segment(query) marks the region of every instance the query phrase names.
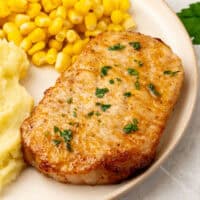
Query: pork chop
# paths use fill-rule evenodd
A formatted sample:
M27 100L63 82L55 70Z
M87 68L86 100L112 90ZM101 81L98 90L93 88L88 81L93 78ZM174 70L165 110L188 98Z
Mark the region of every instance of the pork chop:
M108 32L100 35L90 41L77 59L77 61L59 77L54 87L47 90L39 105L35 107L30 117L23 122L21 128L24 156L25 160L41 172L59 181L68 183L79 184L88 184L92 185L117 183L135 174L139 170L148 167L153 161L155 157L158 144L166 124L168 118L176 102L179 95L183 80L184 73L180 59L174 54L170 48L161 41L139 33L127 32L116 33L114 32Z

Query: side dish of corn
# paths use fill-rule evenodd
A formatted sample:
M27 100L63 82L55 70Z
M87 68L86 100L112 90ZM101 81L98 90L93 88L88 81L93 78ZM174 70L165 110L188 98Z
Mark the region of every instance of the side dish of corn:
M0 0L0 38L5 38L9 41L13 41L17 45L25 50L34 65L39 66L48 65L46 64L54 65L56 70L60 72L65 70L69 65L75 61L77 56L90 39L105 31L121 31L136 27L132 17L128 12L130 5L129 0L6 0Z

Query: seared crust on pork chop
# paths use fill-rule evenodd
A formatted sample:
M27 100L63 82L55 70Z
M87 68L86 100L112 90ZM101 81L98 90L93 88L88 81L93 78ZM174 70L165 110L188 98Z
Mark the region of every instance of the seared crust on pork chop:
M173 53L169 47L159 40L138 33L128 32L117 33L111 32L107 32L91 40L73 65L61 75L54 86L46 91L43 99L34 109L30 117L23 122L21 128L24 156L25 160L41 172L62 182L66 182L76 184L105 184L116 183L121 181L136 173L136 171L147 167L151 164L155 157L158 144L167 120L178 98L183 80L183 68L180 59Z

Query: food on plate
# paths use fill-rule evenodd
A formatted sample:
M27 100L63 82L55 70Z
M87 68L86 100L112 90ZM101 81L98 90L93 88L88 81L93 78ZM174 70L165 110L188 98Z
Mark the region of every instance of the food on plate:
M24 87L20 85L19 80L23 78L26 74L29 64L27 57L24 51L18 47L11 43L6 42L1 40L0 43L0 107L0 169L0 192L3 187L15 179L25 165L22 154L21 148L20 126L23 121L29 114L33 105L33 101L31 97L27 92Z
M129 0L119 1L121 0L39 0L35 1L23 0L9 0L5 1L0 1L0 23L1 27L0 32L0 38L6 38L23 48L31 58L32 62L37 66L42 66L46 64L54 65L56 70L60 72L65 70L69 65L75 61L77 56L89 40L89 38L93 37L107 30L113 31L117 31L127 30L135 27L135 23L132 17L128 12L130 5Z
M63 73L57 81L54 87L47 90L43 99L34 109L30 117L23 122L21 129L24 156L26 161L43 173L59 181L77 184L92 184L90 185L117 183L137 173L137 171L148 167L153 161L155 157L158 144L168 118L176 102L179 95L183 80L184 73L181 61L161 40L152 38L138 33L129 32L107 32L100 35L90 41L72 66Z

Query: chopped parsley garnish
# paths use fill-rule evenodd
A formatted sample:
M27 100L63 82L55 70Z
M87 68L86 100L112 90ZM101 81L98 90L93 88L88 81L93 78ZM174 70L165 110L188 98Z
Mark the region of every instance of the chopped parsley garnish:
M140 83L138 79L137 79L135 83L135 88L136 90L140 90Z
M88 117L92 117L94 115L94 111L92 111L87 114Z
M96 90L95 95L99 98L103 98L105 94L109 92L109 89L107 88L96 88Z
M124 49L126 46L119 43L117 44L116 44L112 46L111 46L107 49L110 51L115 51Z
M148 86L148 88L151 94L158 97L161 96L160 94L156 89L155 84L154 86L151 82Z
M123 95L126 97L131 97L132 96L131 92L125 92Z
M125 126L124 127L123 129L124 133L129 134L132 132L135 132L139 130L138 125L138 120L137 119L133 119L132 123L130 123Z
M62 142L59 140L56 139L52 140L52 141L55 146L60 146L58 145Z
M135 59L134 62L138 64L139 67L142 67L144 64L142 61L138 60Z
M100 106L102 111L104 112L110 108L112 106L109 104L101 104Z
M110 79L109 82L110 84L114 84L114 80L112 79Z
M141 45L140 42L129 42L129 46L130 44L134 49L138 51L139 50L141 49Z
M112 106L109 104L102 104L97 102L96 105L99 106L100 106L101 110L104 112L110 108Z
M105 66L101 68L101 76L105 76L109 73L107 72L113 67L109 66Z
M54 126L54 133L56 133L60 131L58 127L56 126Z
M129 75L134 76L138 76L139 74L139 73L136 69L130 68L127 69L127 70L129 74Z
M174 76L181 71L173 71L167 70L162 73L165 75L167 75Z
M68 104L70 104L74 101L73 100L72 98L68 98L67 101Z
M70 130L65 130L61 131L57 126L54 126L54 131L55 133L59 133L62 138L63 138L65 143L66 143L66 148L67 146L68 151L72 151L71 144L70 143L72 139L72 131ZM55 143L58 143L58 139L57 142ZM60 144L59 142L58 146ZM60 139L59 141L61 142Z

